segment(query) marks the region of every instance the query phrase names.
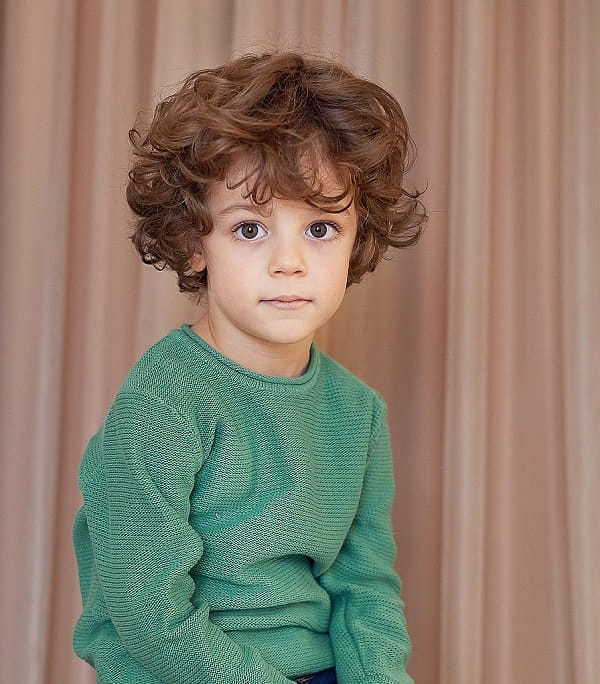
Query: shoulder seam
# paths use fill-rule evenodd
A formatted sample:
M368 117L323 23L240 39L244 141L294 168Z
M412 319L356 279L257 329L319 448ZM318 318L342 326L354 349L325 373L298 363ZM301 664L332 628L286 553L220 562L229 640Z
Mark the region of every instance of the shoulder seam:
M135 390L119 390L114 398L113 405L120 397L129 396L155 400L164 406L180 418L188 427L199 447L200 459L197 467L201 467L204 460L204 446L200 435L198 429L189 418L177 408L160 396L150 392Z
M372 432L370 440L370 445L376 442L381 432L387 411L387 405L382 395L375 389L371 388L374 394L375 400L374 405L379 407L379 411L374 411L374 417L375 427L372 426Z

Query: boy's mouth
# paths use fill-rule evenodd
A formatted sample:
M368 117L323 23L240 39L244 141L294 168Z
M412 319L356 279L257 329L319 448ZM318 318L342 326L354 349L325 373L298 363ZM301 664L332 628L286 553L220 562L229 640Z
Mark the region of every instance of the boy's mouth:
M312 301L307 299L301 298L294 296L287 296L285 297L279 297L271 299L262 300L262 302L272 305L276 308L283 309L297 309Z
M280 295L274 298L263 300L264 301L278 301L282 302L303 301L311 301L303 296L292 294L287 295Z

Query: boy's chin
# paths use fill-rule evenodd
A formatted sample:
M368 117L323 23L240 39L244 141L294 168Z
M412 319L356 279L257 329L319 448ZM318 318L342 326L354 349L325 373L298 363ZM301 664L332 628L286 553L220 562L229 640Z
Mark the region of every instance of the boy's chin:
M261 330L258 336L266 342L274 344L295 344L312 339L316 331L304 324L295 324L291 320L279 325L274 325L268 330Z

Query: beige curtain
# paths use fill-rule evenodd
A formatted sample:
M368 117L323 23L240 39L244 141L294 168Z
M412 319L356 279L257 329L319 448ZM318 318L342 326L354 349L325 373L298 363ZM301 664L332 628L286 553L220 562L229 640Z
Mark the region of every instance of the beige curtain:
M408 178L410 187L429 188L423 199L431 215L420 244L398 253L350 291L340 311L316 338L321 347L380 391L388 401L397 472L395 528L413 651L408 670L418 684L597 684L600 680L600 350L600 126L600 3L593 0L252 0L6 0L0 8L2 39L1 153L2 340L2 476L0 480L2 548L0 681L24 684L91 684L95 672L72 652L71 633L81 607L70 535L74 513L81 503L75 476L85 442L100 424L120 382L139 354L169 329L199 315L177 288L174 274L142 265L126 237L130 218L124 196L129 153L127 132L140 109L148 110L191 70L218 64L242 52L275 46L324 50L393 92L405 111L420 155Z

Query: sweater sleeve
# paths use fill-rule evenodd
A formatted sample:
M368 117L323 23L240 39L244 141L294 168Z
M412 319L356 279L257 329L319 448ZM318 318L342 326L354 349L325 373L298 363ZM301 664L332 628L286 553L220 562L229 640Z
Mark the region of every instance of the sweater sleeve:
M395 494L395 482L385 399L378 394L378 414L371 437L365 475L358 509L340 552L331 566L316 579L329 594L333 603L329 631L336 662L338 684L415 684L406 671L406 664L413 650L404 613L405 604L401 597L402 582L394 567L397 550L394 538L391 517L391 507Z
M252 681L274 684L291 682L255 650L238 644L210 620L210 604L201 598L190 602L196 586L190 572L203 556L203 539L189 522L190 496L203 461L202 447L199 432L189 419L161 399L142 393L121 391L116 397L104 423L101 457L104 495L86 505L90 535L100 583L111 620L126 650L161 682L173 684L247 684Z

